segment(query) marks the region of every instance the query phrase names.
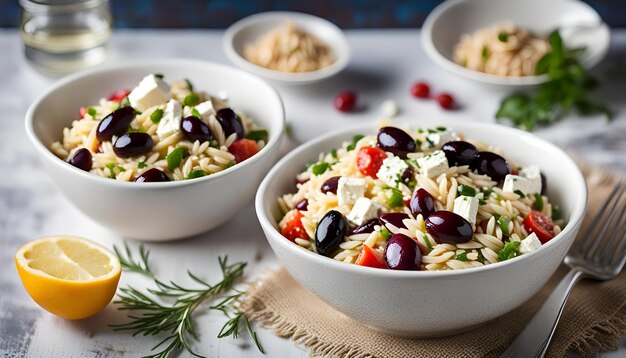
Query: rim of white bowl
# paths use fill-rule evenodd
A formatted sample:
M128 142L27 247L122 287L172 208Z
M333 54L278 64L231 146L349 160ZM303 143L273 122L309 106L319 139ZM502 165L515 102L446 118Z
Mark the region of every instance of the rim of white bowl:
M317 16L305 13L286 11L271 11L252 15L239 20L227 28L223 37L223 49L230 61L239 67L243 69L273 81L295 84L302 84L320 81L333 76L345 69L349 63L351 55L350 47L342 30L335 24L327 20ZM243 57L236 51L233 45L233 38L244 29L269 19L281 20L292 19L297 25L299 19L305 18L317 22L331 31L336 33L340 41L335 44L342 49L343 56L337 58L335 62L329 66L315 71L296 73L290 73L273 70L254 64Z
M80 71L58 80L37 97L30 106L25 116L25 127L27 135L36 149L55 165L59 165L65 170L69 170L72 174L82 176L88 180L95 180L105 184L116 185L140 190L184 186L215 180L225 176L231 175L244 166L250 165L257 161L274 147L281 142L285 131L285 115L284 104L278 92L269 84L259 77L231 66L201 60L183 59L163 59L146 62L141 60L128 61L124 64L108 65ZM124 182L102 177L79 169L69 164L52 153L50 149L44 145L36 134L34 128L34 113L44 99L60 88L74 81L97 74L125 69L137 69L148 66L153 67L158 65L183 67L188 66L211 66L223 71L229 71L242 74L250 80L258 82L274 94L280 105L281 117L279 121L279 133L269 133L270 139L258 153L246 160L222 171L204 177L187 180L164 182L148 182L139 184L132 182Z
M532 86L541 84L547 82L549 79L547 75L522 76L510 77L494 75L468 69L454 62L439 52L432 41L433 37L432 29L435 23L444 12L461 3L470 1L472 0L447 0L435 7L426 18L422 27L421 39L423 47L426 53L434 63L442 67L453 74L483 83L495 85L522 86ZM589 69L598 64L606 55L608 51L609 43L607 42L600 52L582 64ZM608 25L604 23L597 12L589 5L583 1L575 0L571 0L586 8L597 16L600 22L599 26L603 27L608 29Z
M343 130L331 132L299 146L293 150L276 163L266 176L260 185L255 198L255 209L261 226L273 236L272 240L301 258L307 260L312 260L321 265L328 265L339 270L352 271L356 273L387 277L442 277L469 274L489 270L497 269L506 265L515 265L526 259L545 252L543 248L552 246L582 222L585 213L588 193L586 183L582 174L575 163L562 149L551 143L530 133L514 128L491 123L472 123L449 120L444 120L441 125L452 126L459 123L466 127L475 127L488 130L492 127L509 132L511 136L526 137L547 147L565 157L568 166L574 169L575 176L569 179L574 181L580 195L575 204L569 218L568 223L562 231L546 244L542 245L541 249L504 261L478 267L456 270L434 271L416 271L381 269L344 263L309 251L290 241L277 230L270 215L266 210L265 203L269 200L276 200L276 198L266 198L266 192L274 177L279 176L283 168L291 164L292 158L329 139L343 136L347 138L353 132L365 132L376 127L372 124L355 126ZM317 153L311 157L316 157Z

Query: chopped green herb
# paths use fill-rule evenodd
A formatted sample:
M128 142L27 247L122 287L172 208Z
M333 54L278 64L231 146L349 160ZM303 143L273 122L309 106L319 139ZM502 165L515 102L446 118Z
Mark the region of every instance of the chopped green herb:
M231 161L225 165L224 168L225 169L227 169L235 165L236 163L235 161Z
M120 108L130 106L130 102L128 96L126 96L120 102L117 108L119 109Z
M169 153L166 158L169 170L173 170L179 166L182 161L182 159L188 156L189 156L189 152L187 148L182 146L176 148Z
M519 190L515 190L514 193L518 195L522 198L525 198L525 194L521 191Z
M467 256L467 252L465 251L461 252L463 253L457 254L455 259L461 261L466 261L468 260Z
M109 163L104 166L109 169L110 172L109 177L113 179L117 178L114 170L116 168L116 164L114 163Z
M331 151L331 156L336 159L338 158L337 149L335 148L334 147Z
M421 148L422 144L422 141L418 139L415 139L415 143L417 148Z
M437 130L429 128L428 127L427 131L429 134L433 134L437 132Z
M91 107L90 106L87 110L87 112L95 121L96 119L96 115L97 113L95 108Z
M434 142L428 137L425 138L429 145L429 148L431 148L435 146Z
M542 211L544 206L543 199L541 195L542 194L537 193L533 196L535 197L535 201L533 204L534 209L539 210L537 211Z
M474 188L470 186L466 185L459 185L457 190L460 195L473 197L476 196L477 192L478 191Z
M406 185L411 189L415 188L415 187L417 184L415 180L411 180L407 182Z
M387 188L391 190L391 194L387 201L388 205L393 208L400 207L404 205L404 202L402 192L398 189L390 187Z
M137 166L138 169L142 169L146 167L147 167L146 163L142 161L140 161Z
M150 116L150 120L155 124L159 123L163 116L164 111L161 109L156 109Z
M504 32L500 32L498 35L498 40L501 42L507 42L509 34Z
M391 238L391 234L386 227L382 226L382 227L380 231L381 236L387 240L389 240Z
M197 117L197 118L201 118L200 112L195 108L194 107L191 111L191 115Z
M203 170L192 170L188 175L186 179L192 179L199 178L207 175L206 174Z
M479 205L485 205L486 203L486 201L482 199L479 199Z
M429 251L429 252L433 250L433 248L431 243L427 235L423 233L422 232L424 242L426 246Z
M260 129L258 130L252 130L248 131L245 135L245 138L257 141L262 140L266 141L268 137L268 131L264 129Z
M143 127L135 128L131 127L128 129L128 133L144 133L146 132L144 128Z
M314 165L313 165L311 169L313 174L318 175L320 175L327 171L329 168L330 170L330 164L325 162L321 162Z
M189 79L185 79L186 84L190 92L193 92L194 87L190 80Z
M483 255L481 250L478 250L476 251L478 256L477 261L478 261L484 264L486 259L485 259L484 255Z
M196 105L199 101L199 96L194 93L189 93L189 94L185 96L183 103L183 104L187 106L191 106Z
M505 243L504 247L498 252L498 260L501 261L505 261L520 255L519 251L518 250L520 245L519 241L513 241Z
M485 46L482 47L482 52L481 54L483 63L486 62L487 62L489 55L488 48Z
M483 191L484 197L485 198L489 198L491 194L492 192L493 194L493 190L489 189Z
M443 126L438 126L440 127L436 127L437 131L441 131L440 132L448 130L447 129L447 128Z
M557 220L561 219L561 214L560 207L557 205L553 205L552 208L552 215L551 215L553 220Z
M417 131L416 129L417 133L421 133L419 134L423 133L423 129L421 128L417 128Z
M510 220L507 218L503 216L500 216L497 220L497 222L503 233L503 235L508 236L506 237L510 236L509 230L509 226Z
M345 148L349 151L353 150L356 148L356 144L365 136L358 134L353 137L352 143L351 143Z
M153 75L158 78L161 79L165 78L164 77L164 75L160 73L154 73Z

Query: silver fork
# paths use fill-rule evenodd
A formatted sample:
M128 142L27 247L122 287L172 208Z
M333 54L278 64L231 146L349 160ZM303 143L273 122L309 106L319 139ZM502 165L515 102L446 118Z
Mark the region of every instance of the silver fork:
M605 280L612 279L620 273L626 261L626 205L623 201L626 184L618 183L609 195L607 203L596 216L580 238L573 244L564 261L571 269L560 282L539 310L512 344L500 357L544 357L570 292L580 278L589 278L599 280Z

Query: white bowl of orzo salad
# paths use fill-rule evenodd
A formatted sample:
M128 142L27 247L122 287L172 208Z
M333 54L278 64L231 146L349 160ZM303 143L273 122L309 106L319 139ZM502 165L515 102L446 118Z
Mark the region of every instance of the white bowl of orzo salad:
M249 201L262 177L277 157L284 130L284 112L280 96L265 82L242 71L212 63L188 60L163 60L97 69L75 74L59 81L36 100L26 115L26 129L48 173L70 201L95 221L127 237L149 240L163 240L187 237L206 231L226 221Z
M560 149L528 133L492 124L419 120L419 126L386 123L379 127L367 126L330 134L297 148L276 165L261 184L256 199L257 213L268 240L276 254L295 279L337 310L376 329L395 335L429 337L446 335L466 330L503 314L522 304L544 284L559 265L577 232L585 210L587 193L584 179L574 162Z

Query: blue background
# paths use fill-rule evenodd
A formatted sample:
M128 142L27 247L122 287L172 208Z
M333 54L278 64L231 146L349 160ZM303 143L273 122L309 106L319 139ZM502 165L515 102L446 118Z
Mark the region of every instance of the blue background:
M203 0L111 0L115 24L116 28L224 28L241 18L257 12L273 10L289 10L306 12L324 17L345 28L419 27L426 16L441 0L322 0L297 1L293 0ZM595 8L609 25L615 27L626 27L626 0L585 0ZM18 27L20 10L18 0L0 0L0 27Z

